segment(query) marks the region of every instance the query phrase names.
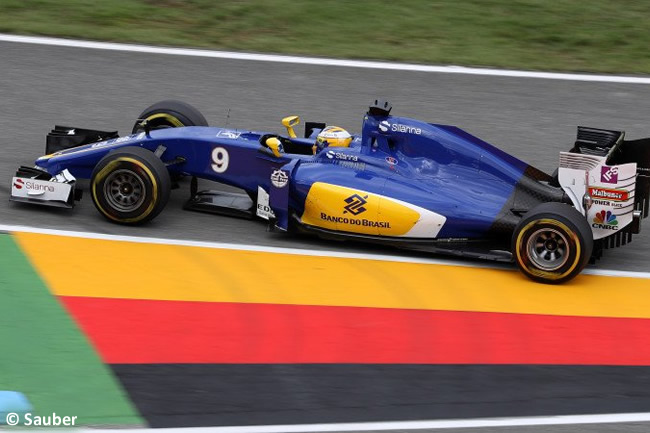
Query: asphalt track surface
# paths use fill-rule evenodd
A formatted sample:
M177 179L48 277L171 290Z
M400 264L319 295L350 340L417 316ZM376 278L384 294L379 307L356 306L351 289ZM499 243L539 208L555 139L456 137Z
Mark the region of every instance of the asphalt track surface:
M323 121L358 133L367 104L377 96L392 101L394 114L413 117L432 122L457 125L549 173L557 166L558 152L571 148L577 125L626 130L629 138L650 136L650 86L634 84L600 83L345 68L331 66L297 65L238 60L167 56L21 44L2 42L0 46L0 150L0 196L8 197L11 174L21 164L29 164L44 152L45 135L55 124L102 129L117 129L123 134L128 133L141 110L152 103L165 99L182 99L199 108L212 125L283 132L279 120L288 114L300 114L303 120ZM103 220L86 196L73 211L25 206L0 199L0 223L125 235L238 243L314 249L405 254L415 256L419 254L268 233L262 223L182 211L181 206L189 194L187 182L174 192L166 210L152 224L139 228L118 226ZM650 240L647 229L628 246L607 253L596 268L648 272ZM619 424L615 425L516 428L511 431L542 432L611 431L643 431L637 428L650 429L650 424ZM510 431L506 428L490 429L466 429L466 431ZM212 188L206 181L199 187Z

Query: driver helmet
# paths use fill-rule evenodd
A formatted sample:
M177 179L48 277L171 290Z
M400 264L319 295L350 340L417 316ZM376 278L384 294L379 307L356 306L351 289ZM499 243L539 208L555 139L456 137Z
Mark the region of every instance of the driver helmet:
M352 137L345 129L337 126L326 126L318 135L316 139L316 147L319 152L326 147L349 147Z

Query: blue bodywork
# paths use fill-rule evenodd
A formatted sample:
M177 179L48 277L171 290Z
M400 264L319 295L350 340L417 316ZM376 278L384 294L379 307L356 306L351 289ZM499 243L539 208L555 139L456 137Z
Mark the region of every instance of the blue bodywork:
M356 189L397 199L440 214L448 218L437 239L479 239L487 236L510 207L516 207L515 193L529 168L527 164L454 126L431 124L408 118L367 114L364 118L361 135L354 137L349 147L326 148L315 155L284 152L279 158L261 143L272 134L211 127L186 127L161 129L77 147L39 158L36 165L52 174L68 169L75 177L89 178L98 161L112 150L126 146L139 146L160 153L170 172L194 176L241 188L254 196L260 186L271 194L271 205L277 217L277 225L286 230L291 215L301 216L306 198L314 182L322 182ZM310 154L317 130L310 137L300 139L282 138L285 142ZM289 187L281 191L271 183L271 174L281 169L289 176Z

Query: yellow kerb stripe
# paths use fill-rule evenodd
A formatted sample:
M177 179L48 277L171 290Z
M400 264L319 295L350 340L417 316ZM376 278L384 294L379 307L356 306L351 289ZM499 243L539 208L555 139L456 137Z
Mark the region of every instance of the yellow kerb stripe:
M566 285L552 286L531 282L518 272L442 265L393 262L365 259L305 256L289 254L99 240L16 232L15 237L55 295L95 297L194 301L340 306L520 313L560 315L650 318L650 279L582 275Z

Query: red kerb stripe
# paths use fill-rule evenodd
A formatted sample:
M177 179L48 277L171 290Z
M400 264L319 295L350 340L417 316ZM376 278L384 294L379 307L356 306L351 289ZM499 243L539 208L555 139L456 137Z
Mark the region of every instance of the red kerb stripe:
M350 363L467 364L541 364L650 365L650 319L602 318L512 314L343 307L133 300L75 297L61 297L63 303L76 319L107 363Z

